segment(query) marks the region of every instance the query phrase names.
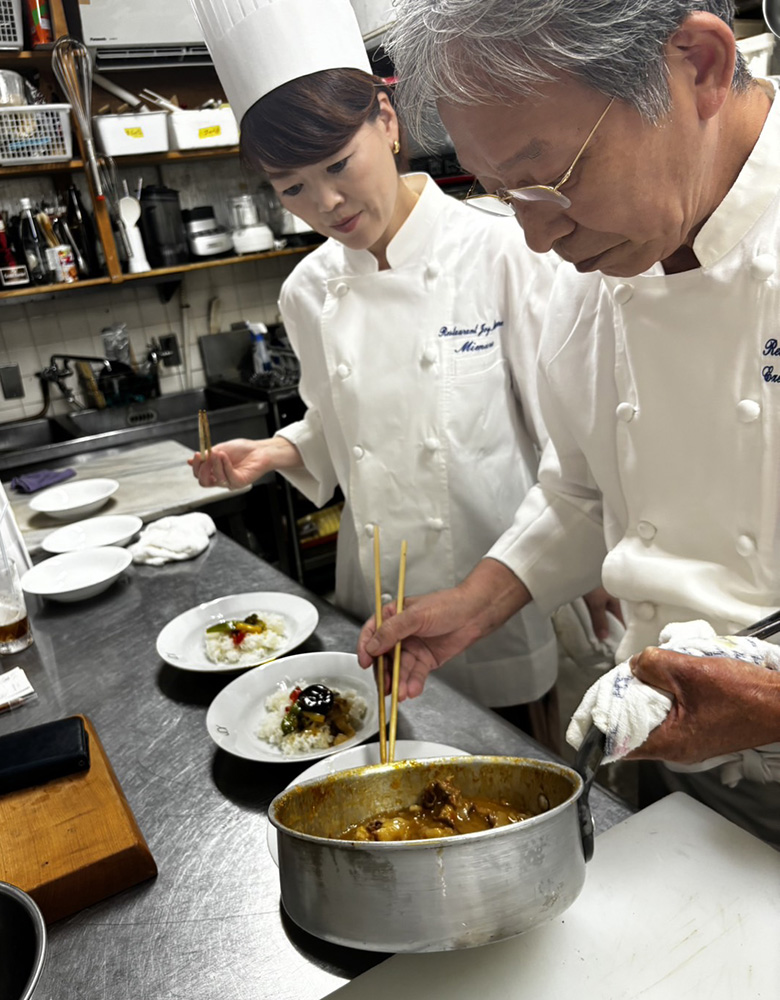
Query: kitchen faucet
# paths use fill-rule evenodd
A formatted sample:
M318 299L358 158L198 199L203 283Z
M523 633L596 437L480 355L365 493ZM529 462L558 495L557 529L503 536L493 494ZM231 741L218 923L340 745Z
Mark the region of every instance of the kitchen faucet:
M108 374L112 373L112 365L108 358L101 357L61 354L52 354L49 365L38 373L38 377L43 383L55 383L69 404L76 409L85 409L86 407L77 400L72 387L65 383L65 379L73 375L73 370L69 365L69 361L76 361L101 364L103 373ZM57 365L58 360L64 363L61 368Z

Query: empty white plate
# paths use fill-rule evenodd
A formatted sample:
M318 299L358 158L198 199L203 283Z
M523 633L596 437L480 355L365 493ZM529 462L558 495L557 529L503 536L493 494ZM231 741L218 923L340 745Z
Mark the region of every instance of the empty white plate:
M107 589L131 563L132 557L126 549L117 547L104 547L81 550L54 556L34 566L21 577L21 584L24 592L61 602L74 602L92 597Z
M45 537L42 542L42 548L47 552L57 554L72 552L87 548L110 546L124 546L139 532L143 524L142 518L133 515L108 515L87 519L72 523L56 530Z
M78 519L102 507L119 487L119 483L114 479L96 478L72 481L46 489L31 500L29 506L33 511L44 513L57 520L68 521Z
M301 773L286 786L290 788L309 780L353 768L379 764L379 743L369 743L349 748L319 760ZM444 757L467 756L469 752L447 745L423 741L407 740L396 741L395 752L395 760L411 760ZM278 850L276 830L269 821L267 828L267 845L274 862L278 865Z

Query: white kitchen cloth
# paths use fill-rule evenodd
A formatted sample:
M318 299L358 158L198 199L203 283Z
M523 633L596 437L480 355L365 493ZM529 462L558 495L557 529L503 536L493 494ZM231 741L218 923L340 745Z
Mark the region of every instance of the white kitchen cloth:
M592 724L606 735L604 763L616 761L645 742L651 731L665 719L672 705L671 699L660 691L643 683L632 674L629 661L625 661L602 676L589 688L573 716L566 733L567 742L577 750ZM774 670L780 670L780 646L750 637L717 637L711 626L703 621L668 624L659 635L659 647L688 655L726 657L756 664ZM733 788L743 777L762 783L780 780L780 743L722 755L691 765L666 763L670 769L681 772L708 770L721 765L721 782Z
M194 557L207 548L210 536L216 532L215 524L209 515L199 512L192 512L184 515L163 517L147 525L141 533L137 542L128 547L134 562L158 566L168 562L186 560Z

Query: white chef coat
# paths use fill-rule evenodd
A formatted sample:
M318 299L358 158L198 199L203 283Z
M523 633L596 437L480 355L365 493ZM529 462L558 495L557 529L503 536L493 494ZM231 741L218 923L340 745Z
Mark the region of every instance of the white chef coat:
M693 248L701 267L682 273L665 275L660 265L633 279L578 274L567 266L558 271L540 353L540 398L551 440L542 459L538 483L519 510L515 524L490 551L524 581L542 610L548 610L586 588L603 559L603 585L623 602L627 631L617 653L618 660L658 641L659 630L668 622L704 618L721 634L730 634L780 607L780 99L775 99L759 140L731 190L697 235ZM717 787L715 793L753 813L764 809L763 835L780 834L780 788L743 781L733 791ZM701 782L716 786L718 775L695 775L701 798Z
M300 450L306 468L283 474L317 506L326 503L339 483L346 498L338 540L336 600L360 619L373 613L373 525L380 525L382 579L386 602L396 592L401 539L408 540L406 594L423 594L462 581L507 526L536 477L538 449L544 433L539 418L535 370L539 330L555 266L554 258L532 255L513 219L494 218L469 208L444 194L425 174L406 178L420 195L413 210L386 250L390 268L380 271L375 256L329 240L301 262L282 287L280 307L286 330L302 366L300 393L308 408L303 420L278 431ZM557 670L556 640L547 614L531 606L443 668L443 676L487 705L500 706L536 700L554 684Z

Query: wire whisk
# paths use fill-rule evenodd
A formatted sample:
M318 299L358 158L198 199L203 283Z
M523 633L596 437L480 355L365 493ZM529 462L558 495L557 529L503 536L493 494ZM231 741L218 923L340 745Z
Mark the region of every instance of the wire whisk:
M88 50L83 43L68 34L59 38L55 44L52 55L52 69L71 107L78 130L82 138L89 170L93 182L95 197L103 198L103 190L94 147L91 118L92 74L92 64Z

